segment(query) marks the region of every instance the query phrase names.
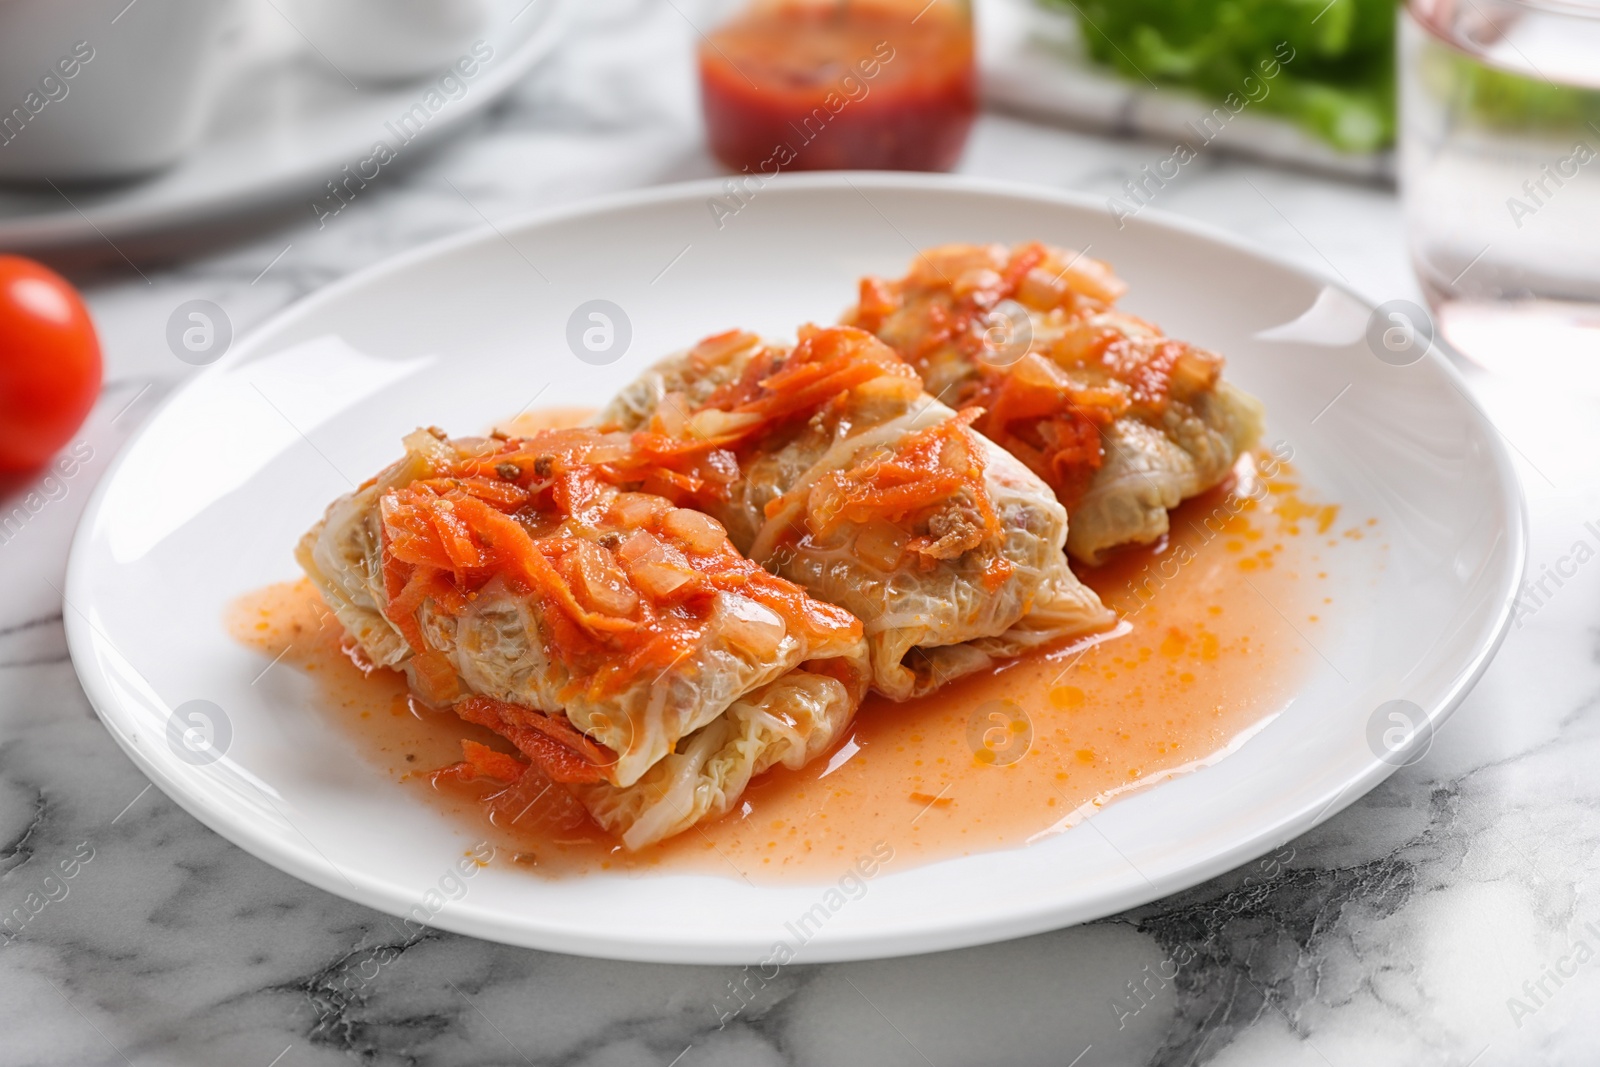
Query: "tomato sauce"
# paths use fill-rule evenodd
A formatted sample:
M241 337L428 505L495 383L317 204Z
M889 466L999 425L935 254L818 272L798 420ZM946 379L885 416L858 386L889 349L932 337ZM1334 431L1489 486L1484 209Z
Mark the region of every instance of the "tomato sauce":
M1110 634L1025 658L899 705L871 696L835 751L797 772L779 769L754 780L735 812L635 854L624 853L560 788L467 781L433 773L461 759L461 738L504 748L494 734L409 700L401 675L387 671L362 672L341 651L342 631L307 581L284 583L245 597L235 605L228 625L237 638L315 679L313 706L289 711L327 718L363 758L497 846L497 854L535 873L556 877L596 871L697 871L771 881L825 881L880 842L893 847L896 868L972 853L1019 846L1066 831L1115 797L1212 762L1283 707L1317 654L1311 646L1325 630L1332 558L1372 531L1369 522L1341 531L1339 507L1307 499L1286 463L1253 502L1218 488L1175 510L1170 535L1154 546L1123 550L1104 566L1080 573L1123 620Z
M702 103L712 152L730 168L768 177L783 170L844 169L947 170L958 161L976 113L976 79L970 9L963 0L759 0L706 37L699 50Z

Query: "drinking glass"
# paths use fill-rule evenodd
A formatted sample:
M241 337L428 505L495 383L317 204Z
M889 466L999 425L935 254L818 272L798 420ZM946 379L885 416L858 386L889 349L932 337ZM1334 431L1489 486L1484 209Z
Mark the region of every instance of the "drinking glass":
M1409 249L1441 338L1459 354L1492 369L1523 375L1549 375L1561 383L1600 393L1600 3L1571 0L1410 0L1400 18L1400 174Z

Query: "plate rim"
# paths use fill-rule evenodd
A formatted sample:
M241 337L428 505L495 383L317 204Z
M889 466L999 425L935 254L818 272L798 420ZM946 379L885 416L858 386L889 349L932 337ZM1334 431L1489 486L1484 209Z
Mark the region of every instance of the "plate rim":
M82 609L89 536L109 488L136 445L184 394L252 355L264 336L295 326L311 313L389 275L477 244L491 245L508 232L661 203L721 194L724 180L719 177L629 190L517 214L494 225L478 225L379 260L301 297L257 325L221 358L175 388L123 444L91 492L72 538L63 593L66 641L81 688L107 730L136 766L179 806L229 842L273 867L342 898L398 918L415 902L392 884L360 871L346 872L324 856L319 862L204 807L157 762L146 759L134 739L124 735L106 708L118 703L96 664L94 625ZM1009 940L1076 925L1135 908L1192 887L1238 867L1323 823L1375 788L1406 761L1374 758L1337 788L1276 817L1199 861L1148 879L1132 891L1118 891L1114 901L1092 897L1065 905L1056 903L954 925L946 921L880 935L855 935L849 940L819 939L805 948L803 963L821 963L917 955ZM1516 595L1527 566L1528 522L1525 490L1500 433L1461 373L1437 345L1424 355L1445 376L1480 427L1498 483L1509 567L1498 603L1442 694L1426 706L1430 730L1415 732L1401 756L1428 742L1477 684L1509 632ZM607 959L688 964L756 963L768 946L746 939L604 938L551 926L510 928L479 917L470 905L436 912L427 925L503 944ZM771 186L802 190L903 188L1037 201L1102 213L1105 206L1091 194L1014 181L953 175L845 171L779 175ZM1204 222L1154 208L1129 221L1132 225L1181 233L1224 246L1349 295L1367 310L1375 305L1350 284Z

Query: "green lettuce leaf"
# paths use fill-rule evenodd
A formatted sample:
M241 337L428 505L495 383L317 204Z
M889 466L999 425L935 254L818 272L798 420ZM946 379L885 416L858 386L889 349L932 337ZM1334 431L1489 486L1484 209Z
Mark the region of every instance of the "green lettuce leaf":
M1391 144L1395 134L1394 65L1397 0L1040 0L1044 4L1076 15L1089 56L1135 81L1185 86L1220 104L1231 94L1252 100L1246 107L1285 116L1337 148L1352 152L1372 151Z

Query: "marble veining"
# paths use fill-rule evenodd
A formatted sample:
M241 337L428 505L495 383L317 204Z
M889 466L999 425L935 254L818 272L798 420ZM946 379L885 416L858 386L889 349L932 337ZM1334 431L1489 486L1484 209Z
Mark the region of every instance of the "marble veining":
M192 371L165 348L164 323L175 305L197 296L221 304L239 333L324 283L443 234L599 192L718 173L701 144L690 64L692 5L640 0L584 4L571 38L547 64L451 143L406 162L325 226L297 207L228 239L191 237L186 247L125 245L73 266L106 338L107 389L79 440L90 454L70 478L0 484L5 512L26 504L27 520L0 544L0 1028L0 1065L216 1064L293 1067L316 1064L833 1065L1412 1065L1593 1064L1600 1039L1600 853L1600 567L1583 566L1526 601L1500 657L1427 754L1313 832L1219 879L1111 919L1023 940L912 959L788 967L762 984L735 968L622 964L545 954L412 927L312 888L248 856L181 811L122 756L86 703L65 654L60 591L69 535L91 487L128 435ZM1394 195L1382 189L1292 174L1221 157L1197 159L1152 205L1205 220L1348 280L1371 299L1415 298ZM1599 421L1589 400L1474 376L1477 394L1521 459L1532 521L1531 578L1565 558L1600 514ZM1164 145L1100 138L986 114L961 170L1110 196Z

